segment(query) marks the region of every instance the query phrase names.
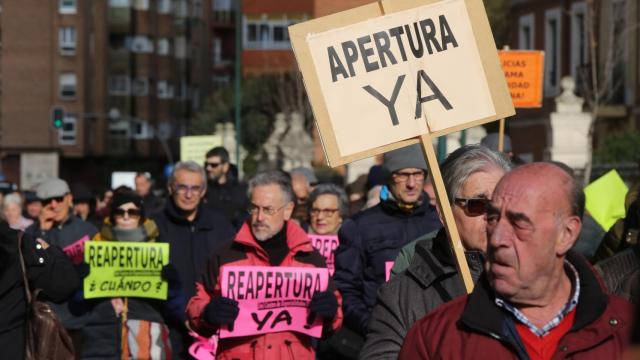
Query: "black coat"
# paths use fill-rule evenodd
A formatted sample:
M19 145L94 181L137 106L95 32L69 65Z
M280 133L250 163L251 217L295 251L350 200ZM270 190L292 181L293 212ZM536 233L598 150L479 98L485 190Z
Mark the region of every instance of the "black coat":
M188 300L196 294L195 283L199 280L211 252L220 245L232 240L235 234L234 229L226 219L218 213L212 211L202 204L199 205L195 219L191 222L182 216L171 199L167 201L164 211L153 217L160 231L159 240L170 243L170 262L178 272L185 296Z
M158 240L170 243L170 262L178 272L184 296L187 300L194 296L196 292L195 284L205 269L206 263L212 251L221 245L231 241L235 234L234 229L224 216L211 210L202 203L198 206L197 215L193 221L187 220L179 211L171 198L166 203L164 210L153 217L159 229L160 235ZM176 359L189 358L187 351L188 345L192 340L184 326L170 326L172 351ZM182 312L186 311L186 307Z
M344 222L338 234L340 243L335 256L335 282L343 297L344 324L361 335L365 335L370 314L375 304L378 287L385 282L385 263L394 261L400 251L406 244L422 235L429 233L441 227L435 208L425 201L418 207L408 211L399 208L394 201L386 200L375 206L360 213ZM428 198L423 193L423 198Z
M0 348L4 359L24 359L25 341L25 331L26 297L18 250L18 232L9 228L4 220L0 225ZM23 240L23 251L30 287L42 289L43 294L42 298L56 302L66 301L80 285L80 281L73 266L62 251L55 246L51 246L46 250L42 249L32 236L24 235Z
M240 228L243 222L248 216L246 211L248 207L249 203L247 196L247 186L232 178L223 185L221 185L214 181L209 181L206 196L206 202L209 208L224 215L227 219L236 229Z

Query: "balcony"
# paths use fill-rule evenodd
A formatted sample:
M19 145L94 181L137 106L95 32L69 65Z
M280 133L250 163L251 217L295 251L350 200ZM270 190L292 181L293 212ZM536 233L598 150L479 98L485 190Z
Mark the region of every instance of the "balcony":
M127 49L122 48L120 49L109 49L109 73L128 74L130 70L132 55Z
M110 7L108 10L108 27L110 32L120 34L128 34L131 30L132 18L132 12L131 8L123 7Z

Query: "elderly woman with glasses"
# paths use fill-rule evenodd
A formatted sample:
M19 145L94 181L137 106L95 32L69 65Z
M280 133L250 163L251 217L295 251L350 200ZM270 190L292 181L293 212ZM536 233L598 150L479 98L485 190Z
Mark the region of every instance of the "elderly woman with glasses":
M344 190L333 184L320 184L310 193L307 203L307 210L310 221L308 232L312 234L323 235L336 235L344 218L348 216L349 205L347 196Z
M162 277L169 281L169 291L167 301L143 298L120 298L89 300L82 304L83 310L90 312L89 321L83 332L84 346L82 350L82 358L144 358L146 354L156 354L163 357L171 355L171 346L168 340L169 330L167 326L168 322L185 321L180 309L184 306L184 297L179 290L180 286L176 272L172 265L166 265L162 271ZM141 242L155 242L159 233L154 221L146 218L141 197L130 189L121 189L115 192L110 207L110 214L99 233L94 237L94 241Z

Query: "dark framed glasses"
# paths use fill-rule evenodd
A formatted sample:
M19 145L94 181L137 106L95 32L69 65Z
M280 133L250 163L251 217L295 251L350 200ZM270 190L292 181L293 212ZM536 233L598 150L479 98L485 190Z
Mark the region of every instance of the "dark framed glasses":
M483 215L487 212L487 206L491 199L483 198L455 198L453 203L463 209L466 215L472 217Z
M204 164L205 168L210 168L214 169L223 164L222 162L205 162Z
M114 210L114 217L123 217L127 216L131 218L137 218L141 217L142 212L140 209L134 208L126 209L120 208L118 208Z
M47 206L53 202L54 200L56 203L60 203L64 201L64 194L63 196L53 197L42 200L42 202L43 206Z

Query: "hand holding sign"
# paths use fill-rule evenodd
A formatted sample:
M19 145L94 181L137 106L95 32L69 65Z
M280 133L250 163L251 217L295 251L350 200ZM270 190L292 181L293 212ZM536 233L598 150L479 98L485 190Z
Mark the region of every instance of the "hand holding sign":
M227 325L229 330L233 332L233 324L238 316L239 311L238 302L229 298L220 296L212 298L209 304L205 308L203 314L203 319L208 323L215 326Z
M337 312L338 303L336 298L332 291L325 291L315 293L310 303L309 308L312 314L314 314L324 319L333 319ZM308 323L312 323L314 321L308 321Z

